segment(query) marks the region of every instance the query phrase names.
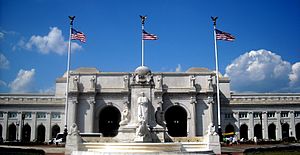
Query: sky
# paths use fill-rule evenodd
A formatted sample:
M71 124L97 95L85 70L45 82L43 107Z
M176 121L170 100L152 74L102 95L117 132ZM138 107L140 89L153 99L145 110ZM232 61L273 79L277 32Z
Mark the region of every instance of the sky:
M300 92L300 0L254 0L250 1L230 0L226 1L216 0L126 0L88 0L84 1L74 0L70 1L66 0L0 0L0 93L53 93L55 89L55 80L63 75L66 70L67 60L67 49L70 25L68 15L76 16L73 27L87 36L86 43L72 40L71 70L81 67L94 67L103 72L133 72L141 63L141 21L139 15L147 15L145 30L150 33L158 35L159 39L154 41L145 41L145 64L154 72L184 72L191 67L204 67L215 71L213 24L210 16L218 16L217 29L233 34L236 38L234 42L222 41L217 41L219 60L219 70L221 74L230 78L231 82L231 90L235 92Z

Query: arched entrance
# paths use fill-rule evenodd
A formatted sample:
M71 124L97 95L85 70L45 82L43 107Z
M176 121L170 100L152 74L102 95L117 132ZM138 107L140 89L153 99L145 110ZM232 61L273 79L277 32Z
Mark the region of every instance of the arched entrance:
M254 136L258 138L256 139L262 139L262 128L261 124L256 124L254 127Z
M185 109L183 107L179 106L173 106L169 108L168 108L166 112L165 111L165 115L166 125L168 130L168 134L173 137L186 137L187 135L187 113Z
M276 140L276 128L275 123L274 125L273 123L269 125L268 128L268 136L269 140Z
M106 107L102 109L99 115L99 132L103 134L104 137L113 137L117 135L118 133L119 125L120 119L121 121L121 116L120 112L116 107L112 106L106 106Z
M300 123L296 124L295 128L296 132L296 137L299 142L300 138Z
M233 136L235 131L234 130L234 126L230 124L228 124L225 128L225 137L232 137Z
M23 126L22 135L22 141L26 142L30 142L31 133L31 129L30 125L26 124Z
M283 125L282 123L282 139L290 137L289 136L289 124L288 123L284 123Z
M40 124L37 128L37 142L44 142L45 140L45 128L43 124Z
M17 132L15 124L14 125L13 123L9 125L8 130L8 141L12 141L16 140L16 130Z
M248 126L245 124L244 124L240 126L240 139L244 138L246 141L248 138Z
M3 129L1 123L0 125L0 138L3 138L2 133Z
M52 135L52 138L55 138L56 136L60 131L60 128L57 124L53 126L52 129L52 133L51 131Z

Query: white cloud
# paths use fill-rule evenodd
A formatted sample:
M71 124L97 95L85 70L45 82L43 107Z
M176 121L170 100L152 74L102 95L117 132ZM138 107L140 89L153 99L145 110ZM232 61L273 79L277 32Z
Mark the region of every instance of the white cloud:
M3 39L4 39L4 33L2 32L0 32L0 40Z
M180 64L178 64L175 70L175 72L181 72L182 69Z
M6 57L4 57L6 56L1 53L0 54L0 69L8 69L10 64L10 63Z
M292 65L292 70L290 75L289 76L290 82L290 86L293 87L300 87L300 62L298 62Z
M65 41L61 30L56 27L51 27L49 32L48 35L44 36L35 35L31 36L30 40L27 42L26 42L23 40L21 40L17 45L21 47L30 50L37 49L39 53L47 54L51 52L56 53L60 55L67 53L68 41ZM82 48L83 47L78 44L73 42L72 45L72 51L81 50Z
M10 83L9 86L11 88L11 92L16 93L22 93L30 91L32 87L33 81L35 74L35 69L27 70L25 70L21 69L18 74L15 80Z
M0 87L7 87L7 85L5 81L0 80Z
M55 88L56 90L55 85L51 86L50 88L44 89L39 90L39 93L46 94L54 94L55 92Z
M291 71L291 63L282 60L281 56L266 50L261 49L256 51L251 51L244 54L235 59L231 64L226 67L226 72L225 76L230 77L231 81L231 86L232 90L240 92L250 91L255 92L277 92L286 89L289 85L289 75Z

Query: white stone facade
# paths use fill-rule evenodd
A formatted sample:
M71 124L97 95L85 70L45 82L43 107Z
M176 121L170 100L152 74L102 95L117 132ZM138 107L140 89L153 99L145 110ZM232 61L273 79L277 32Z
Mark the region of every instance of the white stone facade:
M130 137L133 134L128 134L130 130L137 127L138 121L138 97L143 92L149 103L147 118L147 125L153 130L161 128L166 129L170 137L204 137L209 129L210 124L217 126L217 106L215 100L215 73L206 69L200 68L192 68L186 72L174 73L151 73L151 70L141 73L146 69L138 70L132 73L126 72L101 72L93 68L80 68L70 73L70 79L67 118L68 132L73 123L77 124L80 133L101 133L105 137L115 137L125 141L127 138L138 141L137 137ZM233 127L233 132L240 138L244 137L249 139L259 136L259 125L256 131L254 129L257 124L262 124L260 130L263 139L271 139L269 130L273 133L273 126L269 127L271 123L275 125L275 140L282 139L283 133L300 139L300 94L235 94L230 92L230 83L229 79L225 77L220 77L221 101L221 116L222 130L231 132L230 125ZM56 79L56 91L54 95L31 94L0 94L0 123L1 135L4 140L21 140L22 138L31 141L38 140L43 141L47 141L53 137L58 132L57 127L59 127L59 132L63 132L65 122L65 94L66 76ZM240 131L242 125L247 125L246 136L244 131ZM129 137L121 137L117 134L121 132L129 135ZM158 139L163 141L161 137L158 134ZM288 131L285 129L287 125L284 124L288 124ZM25 116L24 120L21 116Z

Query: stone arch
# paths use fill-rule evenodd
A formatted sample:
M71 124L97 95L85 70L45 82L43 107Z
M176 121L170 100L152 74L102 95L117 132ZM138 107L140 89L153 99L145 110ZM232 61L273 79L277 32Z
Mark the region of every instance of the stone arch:
M163 107L163 109L165 112L170 108L174 106L179 106L183 108L184 108L184 109L187 113L187 118L191 118L191 113L189 109L186 105L180 103L177 103L175 104L170 105L164 109Z
M120 111L117 107L110 105L103 107L99 114L99 132L103 134L104 137L113 137L117 135L118 134L119 124L119 123L121 119L121 115Z
M297 123L295 127L296 137L296 138L299 142L300 138L300 123Z
M17 129L15 124L13 123L9 125L8 130L8 141L12 141L16 140Z
M60 133L60 127L56 124L52 126L51 133L51 137L54 138L55 138L58 133Z
M225 133L233 133L234 135L235 129L234 131L234 126L233 125L229 123L225 128ZM231 136L232 136L232 134L228 135Z
M268 127L268 139L271 140L276 140L276 125L273 123L271 123Z
M260 124L256 124L254 127L254 137L257 137L257 139L262 139L262 125Z
M31 128L29 124L27 123L23 126L22 133L22 140L25 142L30 142L31 132Z
M283 125L282 123L282 139L290 137L289 136L289 127L290 127L288 123L284 123Z
M40 124L37 128L37 142L44 142L45 140L45 132L46 130L44 125L42 124Z
M177 105L169 107L165 112L165 116L166 124L168 130L168 134L173 137L186 137L187 135L187 120L188 116L187 112L184 107Z
M2 124L0 124L0 139L4 137L2 135L3 129Z
M247 124L242 124L240 127L240 136L241 140L243 137L246 141L248 138L248 128Z

